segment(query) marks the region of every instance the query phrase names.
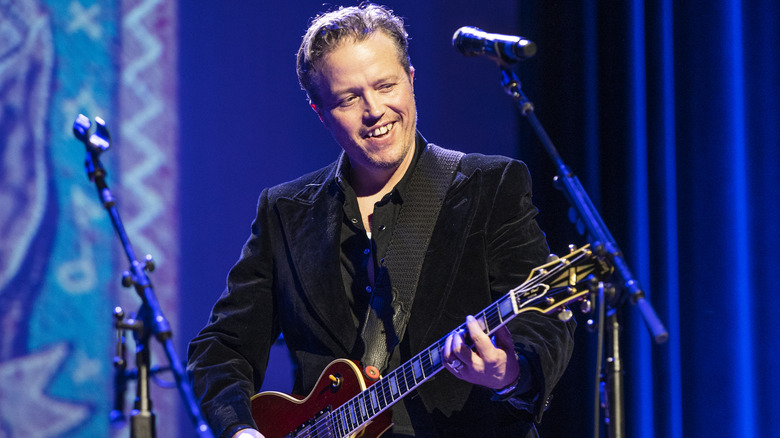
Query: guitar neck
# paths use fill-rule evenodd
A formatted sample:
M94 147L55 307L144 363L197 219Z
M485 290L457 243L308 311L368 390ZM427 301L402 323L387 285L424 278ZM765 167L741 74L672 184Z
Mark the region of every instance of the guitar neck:
M346 403L333 410L328 420L338 436L344 437L359 429L443 369L442 356L446 338L445 336L379 380ZM475 316L485 333L490 334L508 322L522 311L515 305L515 289ZM465 323L455 329L463 334L467 344L472 345Z
M533 270L528 280L474 316L485 334L490 335L519 314L529 310L545 314L561 311L569 304L582 299L587 292L580 292L574 287L580 279L594 271L596 267L587 245L562 258L554 260ZM443 369L443 351L447 336L445 336L340 406L319 420L328 423L315 426L316 429L324 429L334 432L336 437L346 437L359 430L384 411ZM464 338L466 345L474 346L465 323L455 328Z

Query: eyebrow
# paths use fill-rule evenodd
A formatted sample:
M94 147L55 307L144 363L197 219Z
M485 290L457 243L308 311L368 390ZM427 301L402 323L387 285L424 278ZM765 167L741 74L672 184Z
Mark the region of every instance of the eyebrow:
M390 74L383 76L373 82L372 85L374 87L381 84L389 82L399 82L404 79L394 74ZM347 87L341 90L332 91L331 94L338 98L346 94L350 94L354 93L359 90L359 88L351 87Z

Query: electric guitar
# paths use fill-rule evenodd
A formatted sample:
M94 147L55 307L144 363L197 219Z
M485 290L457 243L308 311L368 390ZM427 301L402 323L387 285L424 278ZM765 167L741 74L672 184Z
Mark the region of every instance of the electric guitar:
M358 365L351 360L339 359L331 362L323 372L313 390L304 398L297 398L279 392L269 391L255 395L251 400L252 415L261 433L267 438L323 438L378 437L392 426L390 407L444 368L442 358L446 336L378 380L365 379ZM573 316L567 304L588 300L589 289L577 289L578 284L595 270L602 274L609 269L586 245L561 258L557 258L533 270L525 282L475 316L486 335L490 335L516 316L525 312L537 312L545 314L557 314L559 319L566 321ZM468 333L465 322L455 330ZM466 337L467 344L471 345L470 337Z

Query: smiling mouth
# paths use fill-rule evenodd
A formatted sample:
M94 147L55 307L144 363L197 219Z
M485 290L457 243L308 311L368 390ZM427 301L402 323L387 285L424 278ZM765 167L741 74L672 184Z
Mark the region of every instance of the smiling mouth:
M393 122L388 124L381 127L377 128L372 131L368 132L365 137L368 138L374 138L383 136L390 132L395 126L396 122Z

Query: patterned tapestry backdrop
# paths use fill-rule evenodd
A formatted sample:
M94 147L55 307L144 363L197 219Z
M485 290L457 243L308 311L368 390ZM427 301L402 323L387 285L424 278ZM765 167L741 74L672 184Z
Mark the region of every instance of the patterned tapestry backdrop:
M120 272L128 267L110 221L83 169L84 148L72 135L72 124L77 113L105 118L112 135L112 148L102 156L125 226L138 255L153 254L159 266L153 281L163 309L176 309L177 256L176 235L176 144L175 77L176 3L157 0L122 1L0 0L0 159L0 421L0 437L107 436L112 402L113 355L112 308L121 304L127 313L135 311L141 302L132 290L119 286ZM171 411L179 396L174 390L153 390L155 410ZM176 419L158 418L158 436L175 436ZM165 355L153 349L153 362L164 364ZM174 311L167 313L175 330L177 317ZM126 399L131 407L132 385ZM116 433L126 437L127 428Z

